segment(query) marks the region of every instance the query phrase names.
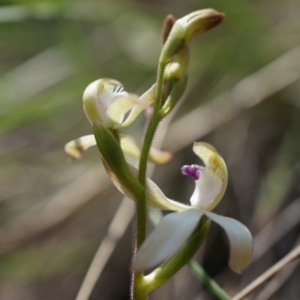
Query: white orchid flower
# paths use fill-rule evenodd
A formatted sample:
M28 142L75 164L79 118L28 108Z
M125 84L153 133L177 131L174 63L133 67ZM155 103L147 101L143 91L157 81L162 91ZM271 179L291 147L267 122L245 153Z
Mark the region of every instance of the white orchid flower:
M229 266L236 272L240 273L243 268L249 263L252 253L252 237L248 229L240 222L231 218L218 215L210 211L219 203L223 196L227 186L228 174L226 164L215 148L208 144L199 142L194 144L193 150L204 162L205 166L192 165L183 167L181 172L185 175L189 175L195 179L195 190L190 199L191 206L182 204L167 198L157 186L154 182L149 179L147 183L148 201L148 205L156 208L179 211L179 212L168 214L159 224L149 236L138 251L137 255L132 267L136 271L143 271L148 270L156 266L177 252L185 243L191 235L202 217L205 216L222 227L226 233L230 246L230 253Z
M125 129L132 124L137 117L147 106L153 102L153 97L149 97L149 94L153 93L153 88L152 88L140 97L134 94L127 93L120 82L116 80L103 78L95 81L88 85L83 94L83 101L84 111L90 123L93 125L95 120L104 124L108 128L119 130ZM125 116L130 111L131 111L126 119Z
M113 130L121 130L125 129L132 124L132 123L144 109L150 106L153 102L154 98L155 86L152 87L140 97L136 95L127 93L119 81L112 79L103 78L95 81L88 85L83 94L83 104L85 113L90 123L93 125L95 121L100 122L106 127ZM69 142L65 146L65 151L73 160L80 159L85 151L91 147L96 145L96 140L94 135L86 135ZM124 153L136 158L140 157L141 147L139 142L129 135L120 135L120 144ZM161 151L152 147L149 156L149 160L155 163L161 164L169 162L172 157L172 153L165 151ZM125 119L125 115L129 112L128 116Z

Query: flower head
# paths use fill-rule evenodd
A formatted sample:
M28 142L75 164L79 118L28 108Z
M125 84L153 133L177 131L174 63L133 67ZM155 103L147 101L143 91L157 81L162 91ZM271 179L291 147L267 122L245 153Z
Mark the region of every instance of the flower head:
M226 233L230 244L230 254L229 265L234 271L239 272L248 264L251 258L252 250L252 238L250 232L243 224L236 220L210 212L219 202L224 195L227 185L228 176L226 164L215 148L208 144L199 142L194 144L193 150L204 162L205 166L191 165L184 165L181 170L183 174L191 176L195 181L195 189L190 199L191 206L185 205L167 198L154 182L149 179L147 183L148 193L148 205L157 208L179 211L179 212L168 214L159 224L146 240L137 253L136 259L132 266L134 270L144 271L154 267L174 254L185 244L194 231L202 217L205 216L222 227Z
M99 79L91 83L85 90L83 96L84 111L89 121L92 125L97 121L103 123L107 128L124 129L122 125L125 121L125 114L136 106L146 107L137 95L127 93L120 82L112 79L103 79ZM127 126L131 125L137 116L134 118L130 118L130 123L126 118L127 122Z
M152 105L154 100L155 84L139 98L137 95L131 94L125 91L123 86L118 80L103 78L95 81L88 85L84 92L83 99L84 113L93 127L97 127L96 124L101 124L110 130L117 131L125 129L132 124L142 111ZM97 145L94 134L92 135L86 135L69 142L65 146L65 150L72 160L81 158L84 152L93 146ZM127 135L118 134L118 141L123 152L133 157L140 158L141 147L140 143L132 137ZM159 150L151 147L149 155L149 160L155 163L161 164L166 163L172 158L172 154L168 152ZM130 111L127 117L125 116ZM112 150L112 155L115 153Z

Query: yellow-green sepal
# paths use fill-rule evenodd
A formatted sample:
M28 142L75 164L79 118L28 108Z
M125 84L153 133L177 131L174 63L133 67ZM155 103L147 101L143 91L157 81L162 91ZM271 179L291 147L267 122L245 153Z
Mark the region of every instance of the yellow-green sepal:
M133 157L138 158L140 157L141 151L141 146L139 142L131 136L122 134L121 136L120 134L120 143L121 147L124 152L125 153ZM154 163L159 164L164 164L168 162L172 159L173 155L169 152L165 151L162 151L153 147L151 147L149 153L149 160Z

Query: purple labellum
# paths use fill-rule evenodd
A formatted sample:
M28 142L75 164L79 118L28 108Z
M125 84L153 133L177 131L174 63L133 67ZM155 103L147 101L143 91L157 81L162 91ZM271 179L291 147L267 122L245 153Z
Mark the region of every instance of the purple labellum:
M181 168L181 170L183 175L187 175L191 176L196 180L198 180L200 177L200 173L201 167L197 165L186 165Z

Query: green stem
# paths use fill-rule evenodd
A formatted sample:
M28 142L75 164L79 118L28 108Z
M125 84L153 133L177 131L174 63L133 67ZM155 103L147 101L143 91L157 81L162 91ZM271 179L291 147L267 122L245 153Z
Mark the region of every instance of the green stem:
M154 116L157 114L161 107L161 100L162 92L163 80L164 72L166 64L165 62L160 61L159 64L157 76L156 85L156 96L154 104Z
M144 189L144 192L136 200L136 250L140 247L146 238L147 230L147 213L146 190L146 181L147 165L150 148L158 125L160 121L159 111L160 107L161 96L162 90L163 76L165 65L160 63L158 70L158 74L157 78L155 100L153 116L150 120L145 136L142 149L140 158L139 171L139 182ZM134 300L147 300L148 292L144 285L144 277L142 273L135 273L133 285L134 285Z
M160 121L160 116L153 115L149 123L145 136L143 144L143 147L140 158L139 173L139 181L141 185L145 187L146 185L147 164L148 158L149 153L154 136L158 125Z
M135 273L134 276L134 300L147 300L148 295L148 291L145 289L144 284L144 278L143 273Z
M142 186L146 188L146 177L147 165L148 157L152 141L154 137L155 132L160 120L158 117L153 116L150 121L148 126L143 145L140 162L139 171L139 181ZM146 226L147 224L147 210L146 193L146 189L144 189L144 193L136 202L137 224L137 248L139 248L146 238L146 234L147 230Z
M203 218L200 222L194 234L190 238L186 244L175 254L156 269L148 275L144 277L145 285L146 289L150 292L163 284L168 280L186 264L196 252L205 238L207 234L210 227L210 221Z
M158 70L156 85L156 89L154 105L154 111L149 123L144 139L140 158L139 171L139 181L142 186L146 187L146 179L147 163L150 149L154 136L156 130L161 118L159 113L161 101L162 88L163 80L163 76L165 67L165 63L160 62Z
M139 171L139 181L142 186L146 188L146 183L147 165L150 148L158 125L160 121L159 111L160 105L161 96L163 79L163 75L165 64L160 64L158 69L158 73L156 85L156 91L154 109L153 115L149 123L145 136L142 149L140 158ZM142 197L137 200L136 212L137 214L137 248L139 248L146 238L146 232L147 216L146 193L146 189L145 189Z
M191 269L197 278L202 282L203 286L204 286L214 294L218 299L223 300L231 300L231 297L214 281L205 271L196 261L190 259L189 264L189 265Z

